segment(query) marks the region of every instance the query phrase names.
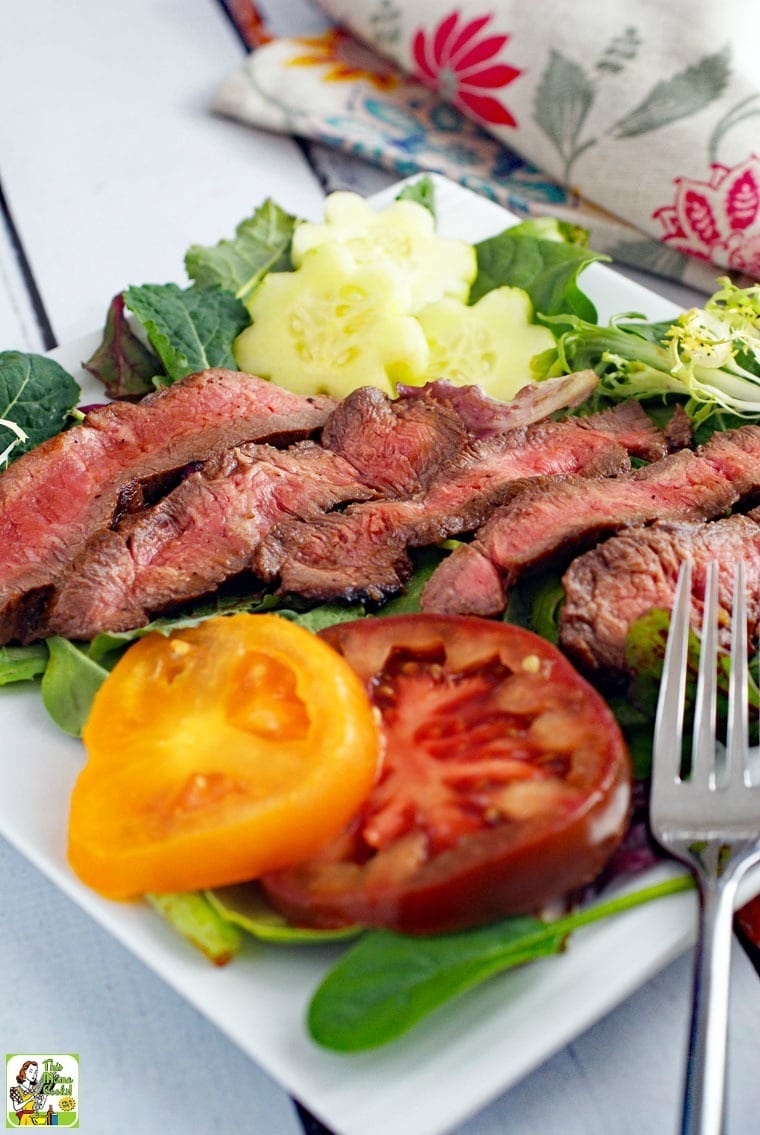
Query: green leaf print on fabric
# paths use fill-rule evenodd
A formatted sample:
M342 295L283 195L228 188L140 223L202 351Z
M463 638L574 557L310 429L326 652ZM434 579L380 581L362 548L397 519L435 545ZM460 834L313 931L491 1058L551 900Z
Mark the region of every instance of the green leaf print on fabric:
M654 240L643 238L639 240L626 240L618 242L609 250L614 260L642 268L654 274L682 281L690 258L678 251L664 246Z
M579 155L596 141L593 139L579 145L579 136L594 99L594 86L580 65L553 49L550 54L549 63L538 85L535 96L534 117L535 122L554 144L564 163L563 177L567 183L572 165Z
M372 29L372 40L381 48L387 49L394 44L398 43L401 37L401 18L403 14L401 8L391 0L380 0L374 11L369 14L369 22Z
M730 107L717 123L708 142L708 157L710 164L718 164L720 160L719 148L724 136L728 133L737 125L747 119L756 116L760 117L760 94L755 93L743 99L738 103Z
M613 127L613 135L617 138L634 137L659 128L672 122L698 112L723 93L730 74L730 47L726 46L718 53L704 57L695 64L668 79L658 82L642 102Z

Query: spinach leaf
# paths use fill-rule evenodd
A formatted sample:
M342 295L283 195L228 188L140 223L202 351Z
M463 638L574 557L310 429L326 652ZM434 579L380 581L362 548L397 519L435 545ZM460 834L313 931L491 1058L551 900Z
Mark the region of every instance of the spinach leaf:
M57 636L46 640L50 658L42 678L41 689L43 703L52 720L65 732L76 737L80 736L89 713L94 696L109 672L90 658L87 653L66 639Z
M509 231L514 236L525 236L543 240L551 240L586 247L588 246L589 231L584 227L550 216L542 216L531 218L511 227Z
M427 174L403 187L397 196L396 200L411 200L424 207L436 218L435 197L435 188L432 180Z
M123 295L119 294L112 301L108 310L102 343L83 365L94 377L103 383L109 396L113 398L142 395L154 389L153 377L161 372L161 362L133 331L126 315Z
M559 620L565 594L560 572L550 570L527 575L510 589L507 608L503 617L505 622L531 630L556 645L559 639Z
M295 610L286 608L276 609L275 613L295 623L315 634L325 628L343 622L351 621L365 615L364 608L358 604L350 605L335 603L325 603L307 610Z
M246 309L235 296L217 286L202 288L194 285L184 291L173 283L161 285L130 286L124 294L125 303L141 322L155 351L163 364L170 383L188 375L214 366L238 370L232 351L233 340L250 322Z
M14 351L0 352L0 467L61 431L71 410L75 407L80 397L80 389L74 378L55 361L45 356Z
M44 643L36 643L24 646L6 646L0 647L0 686L17 682L30 680L42 674L46 668L48 657L48 650Z
M209 598L189 606L180 614L161 616L142 626L121 632L102 632L94 637L87 650L88 658L107 665L111 657L142 637L154 632L169 635L172 631L196 626L209 618L227 614L264 612L276 609L281 601L271 594L240 595L219 593Z
M189 277L202 287L217 285L242 300L246 300L267 272L289 270L292 266L290 259L290 245L297 218L287 213L268 198L253 214L238 225L233 239L219 241L215 246L207 247L195 244L190 247L185 258L185 265Z
M597 316L594 304L578 286L577 277L583 269L593 262L610 258L573 243L552 239L538 238L525 231L521 225L476 244L478 272L470 292L470 303L474 303L492 289L505 285L520 287L528 293L537 317L573 314L594 323Z
M406 937L384 929L368 933L337 963L317 991L310 1005L307 1021L310 1034L317 1043L337 1051L359 1051L382 1045L402 1034L437 1007L500 971L561 950L565 934L547 933L544 922L527 916L506 920L479 930L421 938Z
M382 930L368 933L340 959L318 988L308 1010L309 1033L318 1044L337 1051L349 1052L375 1048L397 1038L441 1005L496 974L562 950L571 931L641 904L692 888L692 879L687 873L550 922L527 916L513 917L470 931L426 937L413 937Z

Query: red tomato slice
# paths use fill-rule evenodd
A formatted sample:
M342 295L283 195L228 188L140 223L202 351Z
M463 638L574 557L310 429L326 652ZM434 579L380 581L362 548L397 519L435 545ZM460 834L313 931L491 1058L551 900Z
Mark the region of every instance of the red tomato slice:
M351 923L383 926L411 933L431 933L479 925L509 914L531 912L592 880L607 862L627 827L631 793L631 767L619 728L603 700L553 645L521 628L472 617L414 615L361 620L332 627L320 633L357 671L384 723L384 755L381 773L370 796L349 826L316 857L264 877L265 890L274 906L293 922L326 928Z

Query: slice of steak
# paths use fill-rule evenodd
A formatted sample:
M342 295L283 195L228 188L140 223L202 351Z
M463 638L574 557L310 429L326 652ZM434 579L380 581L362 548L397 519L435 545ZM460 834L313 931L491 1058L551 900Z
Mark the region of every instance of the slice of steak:
M247 568L256 545L277 522L287 517L314 518L346 500L364 500L371 496L348 461L306 440L282 451L267 445L248 444L225 451L208 461L151 509L125 519L115 530L102 530L88 544L50 601L44 620L44 633L87 640L100 631L121 631L144 625L152 614L214 590L220 583Z
M487 618L496 617L506 609L507 596L501 572L489 557L478 547L476 542L461 544L438 565L423 589L421 597L421 608L425 611L474 615Z
M637 401L630 400L600 412L577 419L582 423L595 430L616 438L632 456L651 462L666 456L670 450L664 431L659 429Z
M335 403L326 397L303 398L253 376L215 368L189 377L136 403L112 403L89 412L84 422L53 438L16 460L0 478L0 644L14 638L24 619L24 595L36 601L65 571L93 533L110 525L125 485L207 457L216 450L250 440L288 441L305 437L322 426Z
M313 522L290 521L276 526L256 550L253 560L254 571L268 581L279 578L279 593L286 595L292 594L317 602L339 601L379 603L401 590L410 577L412 568L401 526L409 524L412 506L410 501L379 501L373 504L349 506L344 512L328 514Z
M547 418L552 412L581 404L596 388L598 380L592 370L524 387L509 404L491 398L478 386L460 386L441 379L420 387L400 386L398 399L391 400L375 388L362 388L347 396L329 417L322 434L322 444L352 461L366 482L387 497L406 497L420 492L440 478L443 467L457 461L461 452L476 439L486 439L526 427ZM629 417L625 424L613 413L608 421L599 421L599 432L632 435L636 432ZM645 421L651 431L655 428L639 408L638 433L643 435Z
M618 443L570 419L561 423L547 422L522 430L475 441L461 453L458 462L443 469L437 482L426 491L404 500L386 500L349 506L342 514L324 517L314 523L289 523L278 525L256 551L253 568L266 580L280 579L280 593L294 593L320 602L340 598L379 602L403 588L412 568L405 549L427 545L476 529L497 505L504 501L527 478L562 472L583 472L590 476L612 475L630 467L628 455Z
M733 430L714 433L707 442L696 450L718 472L731 482L735 489L739 498L746 501L754 501L760 492L760 426L748 425Z
M453 410L430 399L391 400L377 388L363 387L348 395L330 415L322 432L322 445L351 461L367 484L390 497L408 496L427 487L443 466L454 460L469 439L461 419Z
M461 386L447 380L436 380L421 387L401 385L398 389L401 400L424 399L449 408L457 414L470 434L475 437L488 437L533 424L561 410L580 406L596 390L599 380L593 371L587 370L524 386L510 402L490 398L481 387L474 385Z
M722 515L739 500L755 496L760 490L760 427L746 426L716 435L696 451L684 450L629 474L596 482L575 476L534 481L492 515L473 541L474 549L491 561L502 577L505 592L528 567L567 559L628 525L647 524L659 520L705 520ZM430 579L422 595L422 608L446 614L468 609L467 578L472 559L458 548Z
M622 673L626 672L625 643L631 623L654 608L672 609L680 565L686 559L694 561L692 621L697 630L701 624L707 566L712 559L719 563L719 601L724 613L719 619L719 627L729 628L734 566L740 559L745 561L748 607L748 633L752 642L760 619L760 526L744 515L738 515L710 522L659 523L645 529L627 529L574 560L563 579L566 596L560 619L560 643L587 671Z
M677 404L669 420L664 429L665 438L670 452L674 452L680 449L693 447L694 441L694 426L692 421L681 405Z

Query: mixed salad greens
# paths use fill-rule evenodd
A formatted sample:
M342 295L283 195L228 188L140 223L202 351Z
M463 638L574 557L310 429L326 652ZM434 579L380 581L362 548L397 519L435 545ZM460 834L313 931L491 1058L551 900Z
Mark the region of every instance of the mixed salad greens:
M687 312L668 323L650 323L634 315L619 316L606 328L597 325L595 307L577 281L585 267L604 258L586 247L584 233L552 219L520 223L476 245L466 304L472 307L499 289L518 289L527 297L519 319L541 335L526 381L591 367L601 378L600 392L583 413L620 398L637 397L656 410L680 401L703 432L760 414L760 287L738 289L726 279L704 308ZM103 383L108 397L136 397L208 367L239 368L237 344L250 328L263 282L298 270L291 251L298 221L269 200L239 225L234 236L208 248L192 245L185 260L189 283L131 286L110 303L102 344L84 366ZM681 876L547 922L537 918L510 918L482 929L421 939L379 930L362 934L319 988L309 1012L309 1028L318 1043L340 1050L374 1047L399 1035L439 1004L499 971L560 950L573 930L597 919L690 886L689 878ZM55 637L40 645L0 647L0 685L39 679L44 706L62 730L79 737L96 691L126 647L142 635L192 626L218 613L273 611L314 631L346 619L378 616L353 605L296 609L266 591L252 595L225 592L176 616L159 619L132 632L99 635L87 645ZM46 356L0 353L0 464L9 464L33 446L82 418L77 381ZM218 963L226 961L239 949L241 929L266 942L322 941L348 932L303 931L289 926L248 891L228 887L218 892L147 896L153 906ZM648 774L651 729L668 619L656 611L631 627L628 656L635 676L631 689L611 705L630 743L637 777ZM549 573L529 579L515 589L505 617L555 642L562 592L558 576ZM379 616L416 611L422 586L447 549L420 552L407 593L386 605ZM405 187L401 195L435 213L433 183L425 177Z
M687 310L671 323L649 323L620 315L604 328L576 315L555 321L559 330L569 323L569 329L561 331L554 364L545 373L564 373L591 365L601 377L603 391L616 398L634 397L642 400L670 394L685 397L685 409L697 424L723 412L755 418L760 408L760 287L740 288L723 278L720 289L706 301L704 308Z

